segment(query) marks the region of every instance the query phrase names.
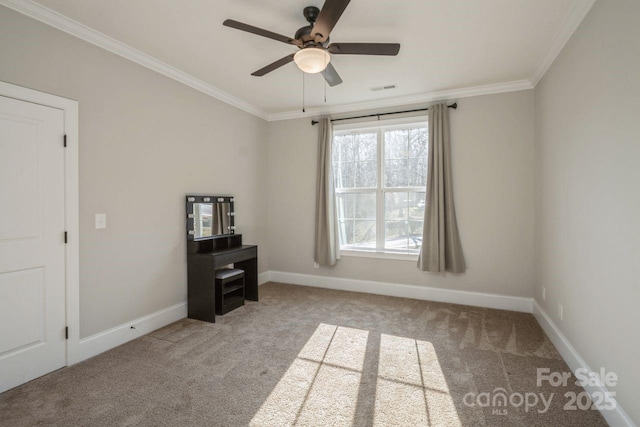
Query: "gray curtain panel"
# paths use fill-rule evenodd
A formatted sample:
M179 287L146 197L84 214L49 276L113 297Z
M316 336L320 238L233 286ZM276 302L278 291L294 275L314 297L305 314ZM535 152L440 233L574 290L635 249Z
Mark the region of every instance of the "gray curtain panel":
M455 273L461 273L465 271L465 264L457 224L454 205L451 164L451 152L449 122L449 110L446 103L430 106L428 111L429 121L428 162L425 213L422 244L417 267L424 271L437 272L449 271Z
M332 125L329 119L325 118L320 120L319 125L318 153L316 197L315 240L314 261L320 265L333 266L340 257L339 252L339 243L337 217L337 212L335 202L335 192L332 167Z

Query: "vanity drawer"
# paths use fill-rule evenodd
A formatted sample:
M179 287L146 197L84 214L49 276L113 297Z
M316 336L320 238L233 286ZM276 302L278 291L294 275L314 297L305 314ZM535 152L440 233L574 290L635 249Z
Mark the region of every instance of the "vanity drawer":
M240 250L222 254L215 255L215 261L216 267L227 265L244 261L255 258L257 258L257 247L252 247Z

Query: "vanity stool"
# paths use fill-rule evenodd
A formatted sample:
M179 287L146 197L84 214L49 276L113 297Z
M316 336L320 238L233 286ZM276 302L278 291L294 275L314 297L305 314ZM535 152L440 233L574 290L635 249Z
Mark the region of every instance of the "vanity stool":
M215 275L216 298L215 305L215 310L217 315L223 315L243 305L244 305L245 271L241 269L231 269L229 268L216 270Z

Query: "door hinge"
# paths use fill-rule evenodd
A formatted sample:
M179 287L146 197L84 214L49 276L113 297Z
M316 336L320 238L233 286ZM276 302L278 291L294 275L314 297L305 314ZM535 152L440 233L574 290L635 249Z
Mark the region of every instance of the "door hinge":
M67 136L65 133L63 140L64 147L67 147Z
M69 338L69 329L67 325L65 328L65 339L68 340Z
M66 230L64 233L64 243L67 244L68 240L68 234Z

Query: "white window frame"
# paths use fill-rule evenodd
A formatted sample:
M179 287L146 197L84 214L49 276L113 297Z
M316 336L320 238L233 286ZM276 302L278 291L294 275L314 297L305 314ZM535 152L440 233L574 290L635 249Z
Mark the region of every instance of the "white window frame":
M363 194L370 193L376 195L376 248L372 249L341 246L340 251L341 256L347 256L371 258L382 258L411 261L417 261L419 250L412 251L384 249L385 239L385 193L392 192L426 192L426 186L399 187L384 187L384 157L385 141L382 133L391 128L396 129L405 127L412 128L419 126L428 126L428 116L415 116L400 119L391 119L335 125L333 129L333 136L349 133L355 131L365 131L369 129L376 129L377 137L377 186L369 188L359 188L335 189L336 199L338 194Z

